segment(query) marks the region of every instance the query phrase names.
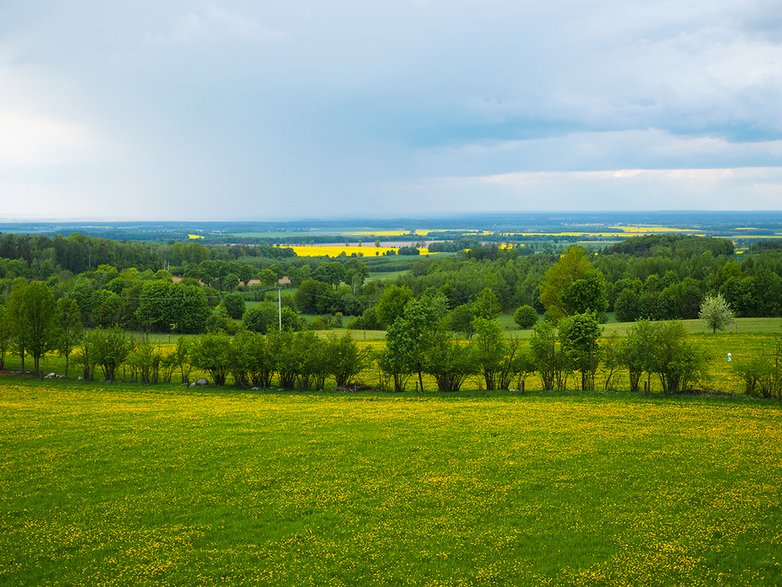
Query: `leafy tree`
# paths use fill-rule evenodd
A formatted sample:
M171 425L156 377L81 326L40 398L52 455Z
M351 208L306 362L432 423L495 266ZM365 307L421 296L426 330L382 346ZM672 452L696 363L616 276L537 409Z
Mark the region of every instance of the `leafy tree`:
M294 300L297 308L301 313L329 314L339 309L337 295L334 289L329 283L312 279L307 279L301 282L294 295Z
M337 388L347 386L351 384L353 379L361 372L368 362L370 357L370 351L367 349L360 349L348 331L343 337L329 339L326 350L331 373L335 378Z
M335 287L337 286L346 279L346 270L344 265L339 262L321 262L317 267L313 273L313 278L331 285Z
M538 313L531 305L523 305L518 307L513 316L514 322L518 325L520 329L530 329L538 322Z
M145 340L135 345L133 351L128 355L127 362L134 370L134 381L136 372L139 375L141 383L147 384L158 383L160 368L163 358L160 348L151 344Z
M257 344L258 334L248 331L241 331L234 336L230 343L229 352L230 371L236 386L245 388L250 387L250 374L253 369L254 358L253 353L253 346Z
M226 310L222 305L218 305L211 313L206 323L206 331L209 333L213 333L222 332L233 336L239 329L239 324L234 320L230 318Z
M245 328L251 331L265 334L271 330L277 330L279 321L277 305L267 301L248 308L244 316L244 324Z
M546 308L548 316L554 322L570 314L570 305L576 300L571 300L566 297L571 286L577 281L585 278L593 268L583 248L572 246L565 250L555 264L548 269L540 285L540 299Z
M617 370L621 364L619 358L620 341L616 333L611 333L610 335L602 339L600 345L600 351L603 359L602 366L603 364L602 372L604 376L604 389L607 390L613 389L612 384L613 378Z
M565 360L558 339L556 327L548 320L543 320L534 326L530 344L533 363L541 378L544 390L562 390L565 385Z
M438 390L443 392L458 391L468 376L474 372L475 368L474 363L470 355L470 350L457 342L443 330L431 339L426 350L425 363L426 372L432 375L437 382Z
M245 311L245 301L243 295L237 292L233 292L225 295L223 298L222 303L230 317L235 320L241 320Z
M265 337L259 333L252 333L252 338L249 344L245 348L248 355L249 363L248 376L253 387L265 389L271 387L271 382L275 367L275 362L269 346Z
M58 337L57 344L57 348L65 358L65 377L69 377L69 359L73 350L82 339L84 330L81 319L81 315L77 302L72 298L62 298L57 301L56 321L56 325Z
M231 365L231 360L230 347L231 341L227 334L220 333L208 333L198 338L191 349L191 359L194 366L208 371L213 380L216 385L221 386L225 384L226 378Z
M655 326L647 320L639 320L632 327L625 338L619 344L618 351L618 362L629 370L630 391L638 391L641 377L645 372L649 378L653 370L653 359L656 341Z
M384 290L375 306L376 317L383 326L388 326L394 322L397 318L403 315L405 306L413 299L413 291L407 286L390 285Z
M204 291L200 286L183 283L173 283L155 280L144 283L140 295L139 305L136 314L140 322L151 330L161 332L199 333L204 331L211 312L208 300Z
M392 346L389 349L388 342L386 348L379 352L377 356L378 365L384 375L390 377L393 383L393 389L396 393L405 391L407 383L414 372L414 367L411 361L406 361L407 357Z
M423 374L425 367L425 355L432 342L443 332L443 319L448 303L443 295L435 296L425 296L411 301L405 308L403 316L396 319L392 325L388 327L386 340L387 350L400 370L409 369L412 373L417 373L420 390L423 391Z
M183 383L189 383L189 375L192 367L190 362L191 356L192 345L185 337L178 337L175 350L173 362L176 368L179 368L181 381Z
M290 389L294 388L301 369L301 358L295 344L295 336L293 332L289 331L271 330L267 336L267 340L269 351L274 358L276 370L279 376L279 382L281 387L285 389Z
M594 390L595 375L599 361L599 353L598 339L603 331L594 312L588 312L583 314L576 314L561 321L559 325L559 336L563 351L571 368L580 372L581 376L581 390Z
M513 379L528 370L528 361L521 348L518 339L507 339L504 335L502 328L496 320L488 320L481 318L476 318L474 322L476 333L472 343L472 350L471 359L475 364L477 371L483 375L487 390L500 389L509 389Z
M330 345L328 341L323 341L313 332L301 332L294 337L294 348L300 358L298 378L299 386L303 389L313 389L320 390L324 388L326 379L330 373L331 367Z
M0 304L0 369L4 369L5 354L11 345L12 337L12 331L10 321L10 319L7 314L5 305Z
M462 304L454 308L448 315L449 328L453 331L463 333L468 339L472 337L474 333L473 321L475 320L475 316L472 304Z
M244 325L246 329L264 334L279 329L280 314L277 305L271 302L263 302L247 309L244 318ZM290 331L297 331L301 329L301 321L295 311L285 305L282 309L282 324L283 330Z
M702 303L700 308L699 317L705 320L708 326L715 334L717 330L724 330L732 321L734 316L729 304L720 293L713 296L707 296Z
M582 314L593 311L600 321L604 320L604 313L608 307L607 286L605 278L599 270L591 269L581 278L574 280L567 289L562 292L561 300L564 305L567 315Z
M37 281L27 283L21 282L14 286L8 302L12 330L15 334L22 359L22 369L24 369L24 355L26 351L32 355L34 362L34 373L39 374L40 358L47 352L54 349L56 342L55 301L51 290L45 283Z
M120 326L123 313L122 298L116 293L110 290L104 289L100 289L93 294L94 300L94 309L92 317L92 324L102 328L111 328Z
M686 340L687 336L686 329L680 321L653 323L653 349L651 371L658 375L664 392L669 393L690 389L692 385L698 381L702 374L704 366L704 357Z
M745 390L747 394L761 396L765 398L775 397L782 400L782 337L776 336L774 342L775 349L765 349L762 355L755 355L744 360L737 360L734 370L741 376L745 383Z
M490 320L498 317L502 309L499 299L493 290L487 287L482 290L471 304L474 316L477 318L489 319Z
M109 329L98 328L87 335L88 341L84 346L89 348L92 355L92 364L101 366L105 381L114 382L117 369L124 363L135 346L133 340L122 330L117 328Z
M641 300L641 294L633 288L627 288L622 290L615 300L614 306L617 320L621 322L635 322L644 312L643 304Z

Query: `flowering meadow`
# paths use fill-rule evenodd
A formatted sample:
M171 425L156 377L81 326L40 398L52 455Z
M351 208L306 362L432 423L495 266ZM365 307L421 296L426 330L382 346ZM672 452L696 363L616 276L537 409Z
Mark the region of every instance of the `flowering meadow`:
M444 585L502 584L579 585L613 584L766 585L782 583L782 405L748 398L666 397L624 393L552 393L368 394L194 390L0 379L0 583L7 584L211 584L336 585L359 584Z

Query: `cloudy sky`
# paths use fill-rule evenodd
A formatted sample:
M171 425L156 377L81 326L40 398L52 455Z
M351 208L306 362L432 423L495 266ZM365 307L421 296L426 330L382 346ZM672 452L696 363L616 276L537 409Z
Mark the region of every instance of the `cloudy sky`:
M0 0L0 218L263 219L345 216L403 216L469 211L709 209L782 209L782 11L777 0L363 0L126 0Z

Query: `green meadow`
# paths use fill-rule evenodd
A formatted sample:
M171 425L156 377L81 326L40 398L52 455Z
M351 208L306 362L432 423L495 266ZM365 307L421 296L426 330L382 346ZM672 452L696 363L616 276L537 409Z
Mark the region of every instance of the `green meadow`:
M506 584L585 585L611 584L769 585L782 583L782 408L778 402L738 397L659 396L625 393L547 393L371 394L239 392L231 389L199 391L157 387L47 382L6 377L0 383L0 584L192 584L346 585L365 584L436 585Z

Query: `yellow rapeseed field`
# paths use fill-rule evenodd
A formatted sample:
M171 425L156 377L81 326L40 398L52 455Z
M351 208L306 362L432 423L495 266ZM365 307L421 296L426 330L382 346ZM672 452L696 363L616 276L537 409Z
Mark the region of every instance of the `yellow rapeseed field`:
M343 253L348 256L354 255L359 256L378 256L386 254L389 251L398 251L398 247L388 247L384 246L376 247L371 244L367 244L362 246L350 245L294 245L286 246L286 248L291 248L296 252L297 256L306 257L317 257L321 256L336 257ZM421 247L420 254L423 255L431 254L427 249Z

